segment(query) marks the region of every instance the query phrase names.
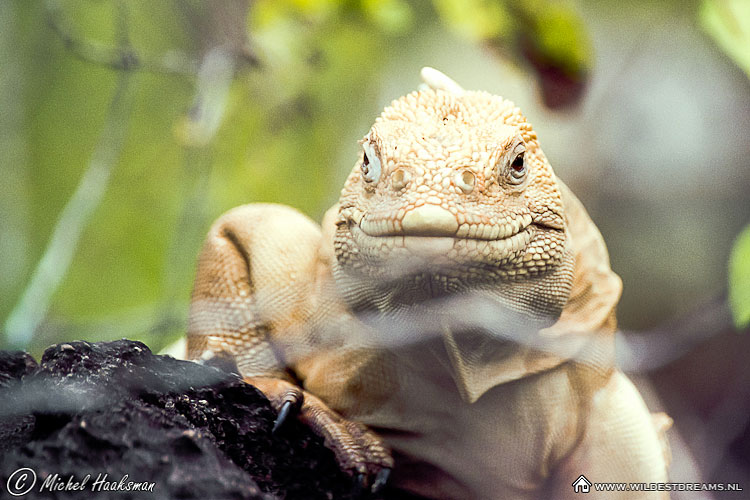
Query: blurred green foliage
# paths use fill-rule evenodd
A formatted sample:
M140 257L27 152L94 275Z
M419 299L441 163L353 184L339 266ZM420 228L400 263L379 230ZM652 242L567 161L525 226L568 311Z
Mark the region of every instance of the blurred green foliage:
M75 251L69 268L58 269L62 282L50 287L49 307L38 307L43 321L35 330L30 348L37 352L48 344L66 339L140 338L157 349L183 333L196 255L210 222L226 209L247 202L275 202L293 205L317 220L332 203L356 154L356 141L380 109L379 94L384 84L380 70L392 53L408 49L411 38L436 26L485 47L515 65L534 73L547 105L574 104L592 68L593 52L585 26L569 3L550 0L408 0L218 0L210 3L197 0L49 0L42 2L11 0L0 3L0 146L3 178L0 189L0 324L5 325L29 285L55 229L60 230L61 214L108 139L102 135L111 120L127 123L126 141L109 154L114 159L102 200L90 199L94 215L82 217L80 242L71 232L69 243ZM698 12L700 24L738 65L750 74L750 3L739 0L704 0ZM746 231L739 240L730 264L730 292L738 326L749 322L748 248ZM230 54L229 78L222 82L220 71L205 69L209 53L218 47ZM113 117L112 105L125 70L129 103Z
M4 70L0 76L2 148L4 182L0 183L1 214L0 317L4 325L27 287L65 207L104 141L100 134L109 119L128 121L125 145L110 153L114 160L102 200L90 200L94 215L82 218L80 240L66 241L75 251L69 268L57 269L63 281L53 288L49 306L31 301L43 321L33 333L32 352L63 339L141 338L157 350L183 332L196 255L210 222L226 209L248 202L290 203L317 220L334 200L356 153L356 140L378 111L378 70L389 53L402 47L415 32L440 22L478 43L492 41L517 63L526 64L517 37L520 27L534 25L531 39L564 67L587 65L588 37L570 7L540 0L521 2L473 0L471 10L460 1L283 0L161 1L50 0L43 2L13 0L0 4L0 61ZM216 46L230 53L233 73L225 93L201 64ZM127 82L133 103L114 119L109 113L121 72L133 73Z
M750 77L750 2L743 0L703 0L699 12L700 25L715 41L720 48ZM738 237L732 249L729 261L729 300L736 328L741 329L750 326L750 225Z
M738 329L744 329L750 326L750 226L748 226L739 235L732 249L729 261L729 300L735 324Z
M383 77L380 70L395 51L408 51L411 38L436 27L487 48L537 77L541 94L548 106L575 104L592 68L593 52L585 26L569 3L550 0L256 0L169 0L154 2L143 0L10 0L0 3L0 149L3 176L0 193L0 326L16 311L44 254L50 252L53 232L61 230L61 215L87 172L100 161L102 147L113 159L103 198L86 200L93 208L92 216L82 214L80 242L71 231L69 243L74 251L70 267L59 268L61 283L51 285L49 305L39 304L41 324L33 326L32 352L64 339L140 338L157 350L183 333L195 260L208 225L224 210L248 202L275 202L293 205L317 220L335 199L356 153L356 141L379 111ZM740 67L750 74L750 3L739 0L703 0L698 13L701 26ZM746 231L738 240L730 264L730 297L738 326L750 323L750 247ZM217 46L230 55L229 78L205 62ZM111 121L127 125L126 141L121 146L103 135ZM124 72L128 72L124 109L112 106Z
M750 76L750 2L743 0L703 0L699 12L699 18L701 26L716 42L729 57Z
M435 7L441 19L447 27L462 36L479 42L536 74L539 80L541 95L546 105L551 108L567 107L578 103L587 82L593 59L593 50L586 30L581 20L566 2L543 0L528 0L519 2L488 0L434 0Z

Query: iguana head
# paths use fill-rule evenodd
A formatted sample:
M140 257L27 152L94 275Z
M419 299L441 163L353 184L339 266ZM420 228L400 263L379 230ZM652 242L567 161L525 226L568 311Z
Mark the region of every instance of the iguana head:
M572 276L573 257L567 246L566 226L560 190L551 168L539 146L535 132L517 107L507 100L489 93L429 88L403 96L385 109L361 142L361 154L342 191L334 245L337 279L352 287L368 288L370 302L391 299L406 302L475 288L496 290L512 308L556 317L568 297Z

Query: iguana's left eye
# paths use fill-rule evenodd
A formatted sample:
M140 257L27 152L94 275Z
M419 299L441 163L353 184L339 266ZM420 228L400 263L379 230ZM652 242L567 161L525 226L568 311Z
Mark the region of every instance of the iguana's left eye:
M526 172L526 168L524 160L524 153L522 152L516 156L511 165L512 170L511 174L515 177L523 176Z
M512 152L510 158L512 158L509 165L508 172L508 177L511 183L516 184L520 184L526 177L528 170L525 159L525 147L520 143Z
M361 167L362 175L365 182L370 183L375 183L379 180L381 173L381 164L374 147L371 143L365 142L363 145L364 152Z

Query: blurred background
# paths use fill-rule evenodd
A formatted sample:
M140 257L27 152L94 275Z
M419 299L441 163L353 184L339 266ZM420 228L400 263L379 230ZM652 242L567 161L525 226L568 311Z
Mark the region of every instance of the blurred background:
M526 0L223 0L219 1L3 0L0 11L0 348L25 348L38 357L47 345L66 340L140 339L157 352L183 334L196 257L210 222L229 208L253 201L291 204L317 220L335 200L358 151L357 143L384 105L417 87L420 67L435 66L469 89L482 89L512 99L529 117L554 168L584 203L608 242L613 267L625 281L620 310L621 364L634 375L652 407L664 408L675 418L673 479L739 482L750 492L750 376L747 325L750 320L750 232L741 233L750 220L750 4L741 0L662 1ZM704 492L672 498L715 498Z

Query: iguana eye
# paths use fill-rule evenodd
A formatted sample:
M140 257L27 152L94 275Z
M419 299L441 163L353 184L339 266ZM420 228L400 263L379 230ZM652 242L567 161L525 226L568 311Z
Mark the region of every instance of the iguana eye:
M508 168L510 182L514 184L520 184L526 177L528 170L525 160L525 147L521 144L514 149L511 157L512 159Z
M364 152L361 167L362 175L365 182L370 183L375 183L379 180L381 173L381 163L372 144L366 141L363 145Z

